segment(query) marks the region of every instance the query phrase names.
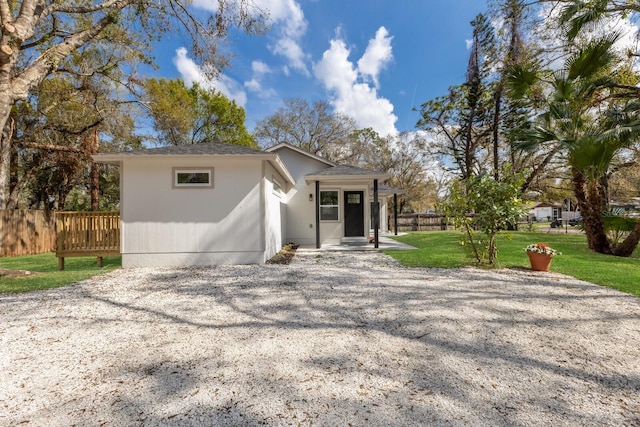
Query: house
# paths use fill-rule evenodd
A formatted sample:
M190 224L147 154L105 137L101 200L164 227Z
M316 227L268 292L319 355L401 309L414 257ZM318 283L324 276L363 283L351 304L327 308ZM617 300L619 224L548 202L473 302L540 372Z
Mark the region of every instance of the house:
M367 243L372 228L377 238L375 207L384 212L384 230L386 226L387 199L393 190L385 187L380 192L380 184L391 176L386 173L337 164L285 143L263 150L220 143L209 143L93 155L96 162L118 165L120 169L121 201L121 250L123 267L174 266L263 263L280 250L284 243L320 246L345 242Z
M536 221L552 221L562 217L562 205L558 204L554 204L545 202L541 202L534 205L530 210L530 215L534 217Z

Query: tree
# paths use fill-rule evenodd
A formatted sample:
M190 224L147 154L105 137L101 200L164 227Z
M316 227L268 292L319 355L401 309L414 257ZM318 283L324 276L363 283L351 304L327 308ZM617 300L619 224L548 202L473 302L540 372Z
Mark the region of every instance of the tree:
M254 131L254 136L262 147L268 147L285 142L309 152L335 162L348 162L356 155L347 148L345 143L356 129L355 121L345 115L331 113L329 102L323 101L314 102L311 106L306 100L296 98L284 100L284 106L274 114L258 122Z
M245 126L245 110L216 90L206 90L197 84L188 89L182 80L148 79L145 83L146 102L157 133L157 141L162 144L171 145L179 145L209 142L219 142L254 147L258 147Z
M486 259L489 265L494 265L498 254L498 247L496 241L497 234L502 230L508 229L517 223L518 218L524 214L523 204L520 197L521 175L513 173L508 165L497 179L492 175L486 173L479 176L472 176L465 180L459 178L453 181L449 189L449 195L448 200L440 206L446 216L453 219L455 226L463 231L464 237L462 243L470 247L477 262L481 263ZM478 239L476 230L481 230L482 238Z
M248 0L218 0L218 10L215 16L211 17L191 13L187 3L177 0L133 0L75 1L65 0L47 3L36 0L0 0L0 26L2 33L0 40L0 140L0 208L4 208L6 200L6 187L9 172L10 146L12 133L9 119L12 107L20 100L25 100L48 76L69 71L66 65L72 65L69 59L76 52L90 46L97 47L108 53L132 52L147 40L157 39L164 33L181 26L187 31L193 42L195 55L206 64L206 69L213 73L222 66L226 65L226 58L217 47L218 42L224 40L228 27L239 27L250 32L262 30L263 16L251 7L253 3ZM74 69L73 72L92 73L97 70L82 70ZM98 71L109 72L108 67Z
M426 141L423 135L415 133L407 133L394 136L381 137L371 128L355 131L350 140L351 151L359 153L354 164L361 167L387 172L392 176L389 182L390 186L405 191L399 198L398 211L410 210L419 212L431 206L435 207L438 201L438 194L437 187L433 179L429 174L428 168L433 165L426 149Z
M567 60L563 70L538 72L520 67L514 67L510 80L513 96L524 96L541 92L535 87L541 84L547 86L545 108L528 131L522 134L522 147L534 149L543 144L551 144L557 152L562 153L570 170L574 194L581 211L589 248L599 253L630 256L640 240L640 225L617 247L607 236L602 213L608 210L608 179L615 166L616 157L626 149L636 144L640 135L640 109L636 102L629 102L629 86L625 80L631 71L614 52L613 47L618 39L619 34L613 34L590 42L572 54Z
M484 15L480 14L472 21L473 31L473 42L468 63L466 81L463 85L450 87L448 95L434 99L423 104L420 111L421 117L417 124L417 128L434 133L443 142L439 153L453 159L462 178L466 179L481 172L488 157L487 147L489 143L491 124L489 120L491 107L491 98L487 86L487 79L491 71L491 58L495 55L493 29Z
M86 206L97 211L100 189L100 167L92 161L91 155L99 151L118 151L127 146L138 146L140 140L135 136L130 103L123 103L112 96L111 87L93 76L80 76L62 75L47 79L24 101L19 102L14 106L11 119L14 124L10 185L7 207L13 208L20 204L31 208L60 209L64 207L67 195L75 188L87 192L91 201Z

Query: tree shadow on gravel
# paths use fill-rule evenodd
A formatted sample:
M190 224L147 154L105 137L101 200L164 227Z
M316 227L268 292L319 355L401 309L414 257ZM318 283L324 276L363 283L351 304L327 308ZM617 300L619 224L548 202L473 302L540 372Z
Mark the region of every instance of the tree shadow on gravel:
M421 419L447 424L455 414L472 423L527 424L526 413L533 412L544 420L596 425L608 421L609 414L623 412L623 422L639 421L640 406L635 398L640 391L640 372L622 373L625 354L607 353L607 339L619 335L618 327L639 327L640 306L635 298L558 276L545 276L522 272L497 274L471 269L443 271L436 276L432 271L370 266L361 269L310 264L282 266L227 266L199 269L179 269L151 274L136 290L140 298L116 299L105 293L85 296L115 309L145 314L145 321L197 328L215 332L236 333L260 343L271 330L276 344L285 345L287 336L295 331L310 331L309 339L318 339L330 348L332 333L342 341L346 333L367 348L353 347L342 353L318 348L318 354L297 360L305 369L339 385L341 374L353 382L362 376L374 382L395 384L385 392L382 385L361 396L358 391L342 400L326 393L321 396L335 411L356 414L360 424L367 413L378 425L416 422ZM300 379L293 376L278 380L268 368L255 367L253 373L266 385L265 396L280 402L282 412L253 412L250 400L205 408L223 419L225 406L237 411L234 420L258 425L270 415L269 424L279 424L277 414L287 414L285 425L292 422L291 413L303 418L304 401L312 391L299 390L291 385ZM585 415L582 393L596 388L600 397L609 394L627 409ZM391 401L398 405L390 417L370 404ZM629 350L637 349L638 337L626 329ZM540 384L519 385L519 376L540 380ZM174 393L172 381L157 385L166 394ZM280 349L272 357L290 357L290 351ZM293 346L307 346L309 342L297 342ZM142 320L133 318L129 327ZM601 342L589 342L588 335ZM619 312L603 307L619 307ZM404 386L396 384L401 376Z

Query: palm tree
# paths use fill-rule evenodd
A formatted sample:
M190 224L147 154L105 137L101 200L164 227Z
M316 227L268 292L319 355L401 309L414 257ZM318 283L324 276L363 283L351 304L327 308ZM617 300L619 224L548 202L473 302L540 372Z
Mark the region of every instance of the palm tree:
M634 116L629 99L622 96L624 89L622 60L614 53L613 46L620 36L616 33L607 37L590 42L569 57L561 70L553 72L540 72L520 66L513 67L509 77L509 86L513 97L528 97L542 107L542 113L533 119L528 129L522 133L520 143L522 149L536 150L542 147L548 150L557 150L559 155L564 155L571 176L574 193L581 211L589 248L599 253L629 256L640 241L640 223L623 243L616 248L608 238L605 230L603 215L608 205L607 180L617 158L624 149L637 142L640 134L640 126ZM627 107L627 115L619 113Z

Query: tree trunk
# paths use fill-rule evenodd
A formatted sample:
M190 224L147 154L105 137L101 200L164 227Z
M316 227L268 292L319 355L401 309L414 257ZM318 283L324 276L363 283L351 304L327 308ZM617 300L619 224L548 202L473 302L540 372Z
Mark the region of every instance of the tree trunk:
M583 219L583 225L587 239L589 249L602 254L612 254L611 245L604 229L603 212L606 201L599 183L600 182L594 181L589 182L579 171L573 170L573 175L574 193L578 202Z
M627 238L620 244L616 247L613 253L614 255L622 257L627 257L631 256L637 247L640 241L640 220L636 224L636 225Z
M0 84L0 209L5 209L7 203L10 168L11 133L7 126L8 120L10 116L10 112L13 104L13 100L7 91L9 90L8 84Z

